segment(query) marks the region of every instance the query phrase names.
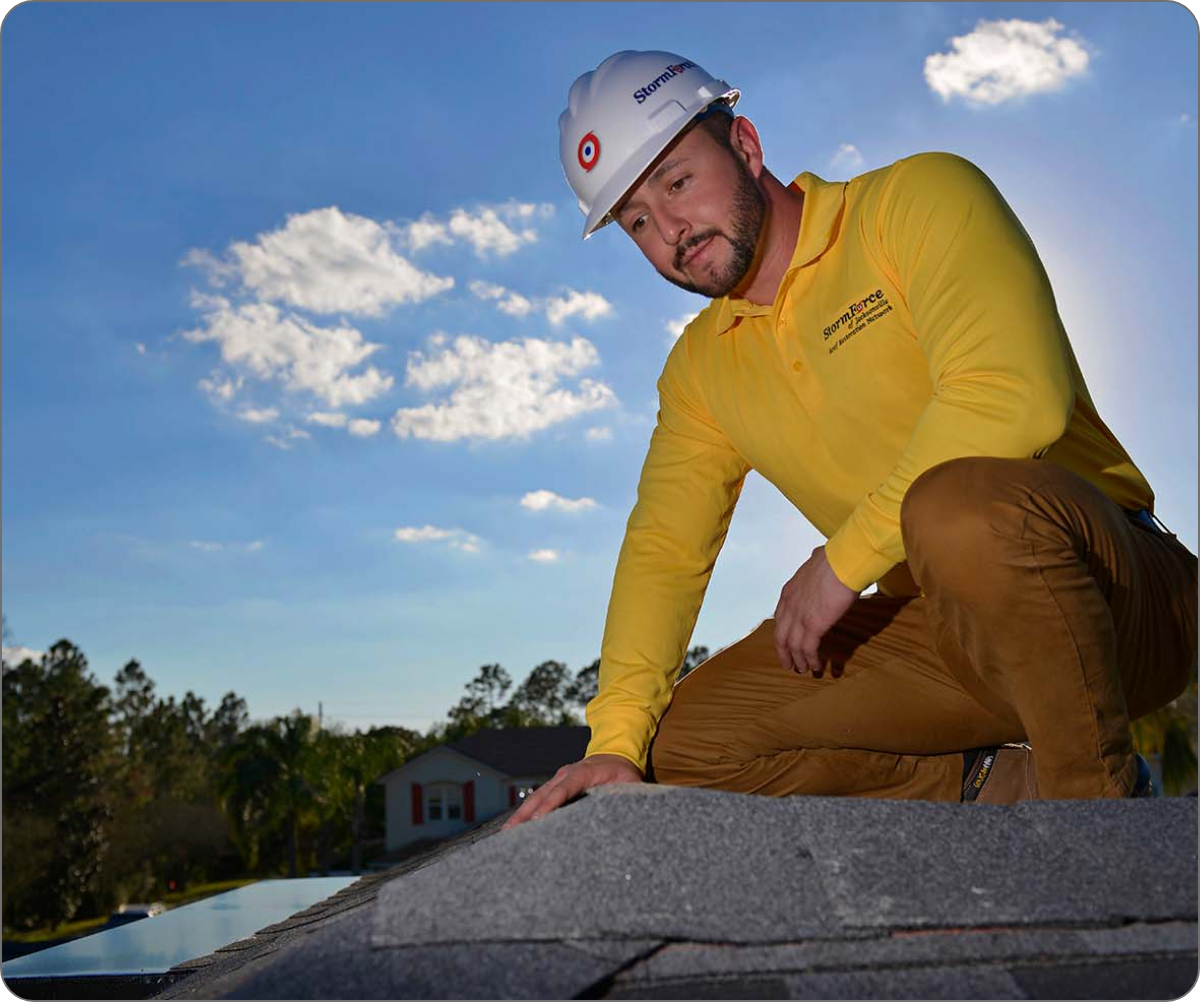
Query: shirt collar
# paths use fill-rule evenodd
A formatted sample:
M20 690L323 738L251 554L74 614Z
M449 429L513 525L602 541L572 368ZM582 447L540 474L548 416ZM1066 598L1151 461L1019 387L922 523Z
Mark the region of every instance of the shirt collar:
M791 183L805 194L797 243L785 276L817 259L829 246L833 230L843 206L845 182L827 182L810 172L802 172ZM775 304L754 304L747 300L723 297L713 301L713 321L716 334L723 333L743 317L770 315Z

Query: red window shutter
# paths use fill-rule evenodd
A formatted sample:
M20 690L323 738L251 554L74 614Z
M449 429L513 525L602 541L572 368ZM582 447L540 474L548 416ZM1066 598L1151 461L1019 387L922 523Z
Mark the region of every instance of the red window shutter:
M474 823L475 819L475 787L473 781L468 781L463 786L463 814L464 822L468 824Z
M412 822L415 825L423 824L423 792L421 784L413 782L411 786Z
M517 805L517 790L515 786L510 786L508 790L508 802L510 807Z

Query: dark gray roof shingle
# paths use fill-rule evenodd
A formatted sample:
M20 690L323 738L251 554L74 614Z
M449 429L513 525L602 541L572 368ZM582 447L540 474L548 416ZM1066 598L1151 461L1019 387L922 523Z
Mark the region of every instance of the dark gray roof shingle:
M604 788L528 826L498 833L499 818L431 855L374 880L368 896L350 887L329 916L279 933L262 949L234 954L185 978L162 997L295 998L349 997L880 998L1179 997L1196 979L1197 804L1194 798L1114 802L1038 802L1008 807L813 798L775 798L639 785Z

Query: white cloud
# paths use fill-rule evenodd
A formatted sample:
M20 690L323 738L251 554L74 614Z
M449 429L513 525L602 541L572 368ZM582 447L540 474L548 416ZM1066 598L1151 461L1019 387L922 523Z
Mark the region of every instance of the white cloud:
M1191 123L1192 119L1189 113L1182 113L1179 118L1179 123L1185 125Z
M45 656L45 652L22 646L5 646L0 649L0 658L7 666L17 667L27 659L39 664Z
M588 429L585 435L586 440L594 442L611 441L613 437L613 433L609 427L594 427Z
M545 219L554 215L554 205L550 203L521 203L512 198L498 207L499 211L508 218L529 219L536 217Z
M534 303L518 293L511 291L500 285L477 280L470 283L469 287L471 292L478 298L488 301L495 301L498 309L510 315L521 316L525 315L534 309Z
M535 304L529 299L515 292L509 291L502 300L497 303L497 308L506 314L519 317L527 315L535 309Z
M560 296L531 299L497 284L474 280L469 286L470 290L477 298L495 302L498 309L512 316L524 316L536 310L544 312L551 324L557 326L571 316L582 315L584 320L593 321L610 313L613 307L602 295L590 291L584 292L568 289Z
M357 375L349 372L383 346L366 342L359 331L349 326L320 327L296 315L283 312L271 303L256 302L235 306L223 297L193 293L193 304L204 313L204 326L181 334L191 342L218 342L224 362L264 380L279 380L287 389L309 391L333 407L362 404L388 391L395 380L371 365ZM219 386L210 380L200 384L216 394Z
M671 344L680 337L685 329L699 314L697 312L682 315L673 319L666 321L664 326L670 337Z
M422 301L453 287L454 279L423 272L393 250L388 228L366 217L342 213L336 206L289 215L283 228L259 235L254 243L234 242L227 251L228 260L222 264L206 251L190 251L182 262L202 268L215 285L224 285L234 276L261 301L275 301L314 312L379 316L392 305Z
M187 251L180 261L181 265L197 268L205 273L212 286L223 287L237 277L237 267L229 261L219 259L209 251L204 249L194 248Z
M484 257L491 251L500 256L506 256L513 253L525 244L535 242L537 238L536 230L526 227L516 232L502 221L495 210L484 207L473 214L458 208L451 215L448 225L449 232L454 236L470 243L478 256Z
M346 415L339 413L312 412L305 418L309 422L327 427L341 428L346 426L348 419Z
M193 540L189 545L193 548L205 552L218 552L224 549L224 544L213 542Z
M266 436L263 440L274 446L283 450L290 450L295 441L299 440L310 439L311 435L306 431L293 427L288 427L282 435L278 436Z
M548 298L545 304L546 315L551 324L558 325L571 316L581 314L585 320L592 321L611 312L611 304L597 293L568 290L565 296Z
M483 541L478 537L459 528L448 529L440 528L428 524L422 527L404 527L396 529L394 535L398 541L406 543L422 543L438 541L446 542L451 548L470 553L479 553Z
M146 345L140 342L135 342L135 349L138 353L143 356L147 354L147 350Z
M839 144L838 150L830 160L830 167L834 169L846 169L855 170L863 166L865 160L857 147L852 144L843 142Z
M349 419L346 414L338 413L314 412L308 415L306 419L308 423L334 428L345 428L350 434L360 437L369 437L377 433L381 427L380 420L360 419Z
M241 420L253 423L267 423L273 421L279 417L279 411L275 408L270 408L258 409L247 407L239 411L237 415Z
M529 552L528 556L529 560L537 562L557 562L560 558L559 553L553 549L540 549Z
M233 379L215 370L208 378L204 378L198 381L198 385L210 398L215 403L228 403L242 387L245 381L241 378Z
M212 553L229 551L234 552L256 553L261 551L264 545L263 541L258 540L245 544L229 544L220 542L197 540L191 540L188 545L192 548L201 552Z
M554 209L551 203L533 204L510 200L502 204L479 206L473 210L455 208L444 223L427 212L419 220L394 228L412 251L417 252L433 244L451 244L459 240L470 244L478 256L485 257L492 253L501 256L507 256L538 239L533 222L553 215Z
M1086 71L1089 61L1088 51L1075 39L1058 37L1064 26L1051 17L1041 22L1018 20L979 21L972 33L950 39L951 52L932 54L925 59L924 75L929 87L946 102L957 95L976 105L994 105L1015 97L1059 88L1065 81Z
M478 298L486 300L494 300L502 298L508 292L504 286L480 280L475 280L470 282L468 287L471 292Z
M585 497L574 500L567 499L551 491L543 489L527 493L522 497L520 502L521 506L533 511L541 511L551 508L567 512L576 512L596 508L597 504L593 499Z
M574 392L560 382L600 363L595 346L580 336L568 344L530 338L493 344L477 336L459 336L446 348L444 338L436 343L440 350L428 356L418 350L409 354L406 385L425 391L449 389L449 400L413 408L400 408L392 419L395 435L450 442L464 438L495 439L526 436L577 415L615 405L617 398L609 386L591 379L581 379Z
M435 243L448 245L453 244L453 240L448 233L445 225L436 221L431 214L426 213L419 219L399 229L413 252L419 251Z
M446 539L451 537L462 530L455 530L441 529L428 524L422 528L412 527L403 527L395 530L395 538L401 542L412 543Z

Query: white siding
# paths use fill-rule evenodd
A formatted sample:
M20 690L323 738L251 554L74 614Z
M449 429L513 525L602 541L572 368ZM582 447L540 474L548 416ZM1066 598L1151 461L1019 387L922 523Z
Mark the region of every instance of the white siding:
M427 808L430 789L441 784L452 784L457 787L469 781L475 783L475 822L483 821L505 810L508 805L508 780L498 772L441 746L432 750L385 777L386 829L386 846L389 851L421 838L443 838L468 826L464 817L448 818L444 807L441 820L430 819ZM411 785L418 782L423 788L425 802L424 823L413 826Z

